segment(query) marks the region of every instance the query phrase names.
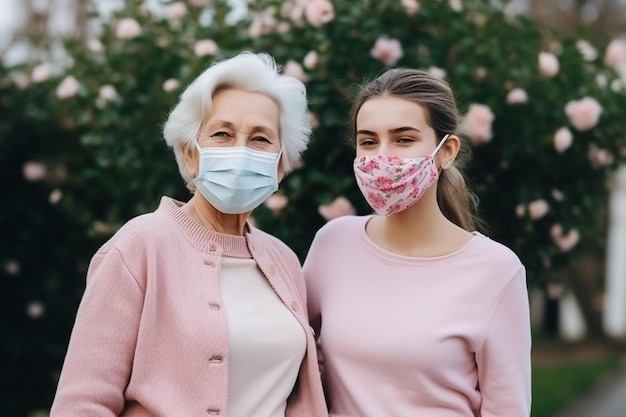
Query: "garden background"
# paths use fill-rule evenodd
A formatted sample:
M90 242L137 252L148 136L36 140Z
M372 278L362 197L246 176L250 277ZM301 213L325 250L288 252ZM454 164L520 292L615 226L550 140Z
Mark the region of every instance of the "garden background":
M252 214L257 225L284 240L303 259L314 234L327 220L345 214L370 212L354 182L347 126L349 104L357 85L391 67L420 67L448 81L454 87L463 117L463 132L474 144L474 160L467 173L471 184L480 197L480 214L489 227L482 232L512 248L527 266L529 287L545 295L545 307L566 290L574 293L586 320L590 339L607 341L601 326L603 264L608 220L607 203L615 169L626 160L626 42L618 36L626 19L613 21L621 9L600 8L607 21L563 17L558 28L528 14L512 14L508 1L460 0L337 0L251 1L246 9L221 0L152 1L128 0L113 11L98 15L95 3L76 2L86 25L57 43L28 26L15 40L30 43L28 59L0 66L0 174L4 182L0 218L0 285L5 298L0 317L3 331L1 416L43 416L51 404L74 318L84 287L85 271L92 254L129 218L155 209L162 194L185 200L190 197L179 175L171 150L167 148L160 132L170 109L189 82L211 63L245 50L271 53L287 72L306 83L314 134L298 168L284 179L278 192ZM548 313L535 328L538 340L553 333ZM551 11L544 3L536 12ZM576 7L595 2L578 1Z

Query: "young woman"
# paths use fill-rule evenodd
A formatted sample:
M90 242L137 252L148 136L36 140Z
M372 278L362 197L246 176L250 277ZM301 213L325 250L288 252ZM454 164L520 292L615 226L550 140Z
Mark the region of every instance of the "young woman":
M324 383L332 417L403 417L410 416L447 417L521 417L530 415L530 323L525 268L509 248L475 231L474 194L467 189L461 169L469 156L465 141L457 134L458 114L452 89L444 82L416 69L392 69L362 88L353 106L352 125L355 130L356 152L354 170L358 186L377 215L340 217L326 224L315 236L304 266L309 312L317 336Z

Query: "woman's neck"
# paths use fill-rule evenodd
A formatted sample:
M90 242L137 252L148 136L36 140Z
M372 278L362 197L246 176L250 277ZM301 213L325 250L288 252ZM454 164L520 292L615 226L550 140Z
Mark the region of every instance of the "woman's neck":
M441 211L436 201L436 193L427 193L411 207L401 212L385 217L376 217L369 222L366 231L368 235L376 244L389 251L401 255L415 257L432 257L446 255L459 249L469 241L472 235L446 218Z
M216 209L209 203L204 198L201 194L197 193L182 207L183 211L199 223L208 229L219 233L242 236L244 235L245 226L251 212L240 214L228 214L222 213Z

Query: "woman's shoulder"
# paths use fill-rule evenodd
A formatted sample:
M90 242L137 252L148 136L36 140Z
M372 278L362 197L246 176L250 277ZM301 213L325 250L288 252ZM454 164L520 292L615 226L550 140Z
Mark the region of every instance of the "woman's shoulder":
M516 270L523 268L523 264L517 254L510 248L504 244L490 237L478 232L474 232L473 245L472 244L473 252L471 256L477 257L484 260L486 264L495 266L499 268L507 267Z
M360 225L364 225L371 216L344 215L330 220L319 229L316 234L317 236L334 235L341 233L357 231Z
M148 246L153 244L159 245L165 242L171 241L173 231L171 222L159 212L151 212L149 213L141 214L129 220L121 226L101 248L99 252L110 250L113 247L118 247L121 251L131 250L135 251L139 248Z

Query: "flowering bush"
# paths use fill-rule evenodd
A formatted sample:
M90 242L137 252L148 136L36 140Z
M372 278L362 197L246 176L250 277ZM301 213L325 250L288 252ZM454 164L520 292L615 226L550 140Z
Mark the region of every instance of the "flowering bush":
M85 267L97 247L131 217L155 209L162 194L185 200L190 198L161 134L162 125L182 89L210 63L245 50L270 52L289 74L307 83L314 135L298 168L284 179L277 194L254 212L255 224L285 240L303 259L315 231L331 218L346 214L371 212L355 184L352 168L354 153L347 135L348 108L357 84L395 66L422 68L452 84L463 116L462 129L475 145L474 160L467 175L481 200L480 213L488 225L487 234L511 247L527 265L530 283L538 283L543 272L558 269L590 248L602 248L605 232L602 215L607 201L607 181L616 165L624 161L626 120L621 116L626 105L623 80L618 77L625 65L624 42L609 39L593 44L588 40L548 35L528 19L507 16L489 0L448 1L368 0L357 3L347 0L262 0L251 2L249 14L235 13L225 0L181 0L148 7L138 0L128 0L125 7L103 22L98 36L85 40L68 40L66 47L71 59L62 67L56 62L33 62L13 68L2 68L0 74L0 165L5 183L5 203L0 210L3 230L8 230L0 251L4 290L19 307L4 315L7 325L21 336L5 352L22 374L37 374L36 380L9 374L12 404L0 404L1 415L22 415L36 407L49 408L79 297L83 292ZM40 361L32 361L23 345L47 344Z

